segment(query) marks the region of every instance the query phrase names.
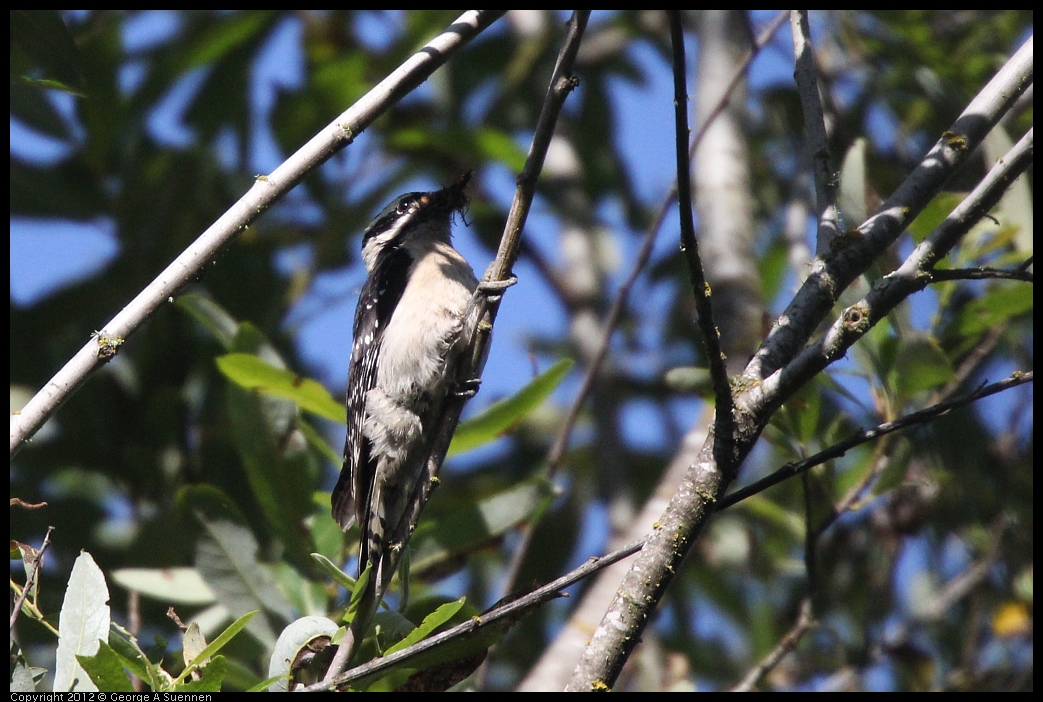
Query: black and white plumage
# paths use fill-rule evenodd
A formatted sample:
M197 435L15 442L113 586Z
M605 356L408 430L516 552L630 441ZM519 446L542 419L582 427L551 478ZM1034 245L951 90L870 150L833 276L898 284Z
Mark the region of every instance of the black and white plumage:
M452 386L447 373L461 352L460 336L464 312L478 284L470 265L451 245L451 217L466 206L467 175L460 182L438 191L402 194L374 219L363 236L363 257L369 275L362 290L356 312L347 393L347 429L344 463L332 500L334 518L345 530L355 521L361 526L359 573L372 563L370 604L374 610L390 580L402 543L391 543L392 535L408 539L402 520L414 518L433 436L439 429Z

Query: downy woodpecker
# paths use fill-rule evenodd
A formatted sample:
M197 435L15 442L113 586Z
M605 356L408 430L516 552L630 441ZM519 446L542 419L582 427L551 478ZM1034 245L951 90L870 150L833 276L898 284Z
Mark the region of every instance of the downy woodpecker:
M416 517L433 436L439 429L450 393L457 392L449 373L466 343L460 340L464 312L479 283L467 261L451 246L451 219L469 203L464 191L469 173L457 183L435 192L413 192L398 197L375 218L363 235L362 254L368 274L356 310L347 392L347 431L343 467L332 497L333 516L344 530L357 521L361 530L359 573L371 564L366 620L372 615L390 580L411 525L404 523ZM365 621L352 626L356 647Z

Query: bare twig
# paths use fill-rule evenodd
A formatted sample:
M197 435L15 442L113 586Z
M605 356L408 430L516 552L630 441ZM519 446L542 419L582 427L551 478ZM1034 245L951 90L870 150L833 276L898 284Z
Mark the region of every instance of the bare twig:
M658 233L677 194L677 182L675 178L645 235L640 249L628 276L619 289L602 325L602 335L594 355L587 367L576 395L571 404L560 429L547 455L547 477L553 479L559 470L578 416L592 389L608 353L612 338L626 305L631 291L650 256ZM709 128L726 107L733 91L740 83L751 62L767 44L785 20L787 11L781 11L762 31L755 44L746 54L736 69L725 90L695 134L688 151L689 157L693 157ZM527 524L523 529L520 542L514 553L503 588L508 593L513 587L530 542L534 524Z
M196 278L205 265L242 230L308 174L346 146L379 116L425 80L454 53L506 12L502 10L472 10L464 13L444 32L427 44L267 176L259 177L251 188L133 300L100 330L11 420L10 454L12 459L24 444L91 374L118 352L118 347L163 304L174 296L187 283Z
M575 11L569 22L565 41L557 60L550 84L522 171L517 180L516 189L496 258L487 270L483 280L487 282L505 281L509 279L519 252L521 236L535 192L535 187L543 166L565 98L579 82L571 73L591 11Z
M1027 282L1034 282L1034 275L1032 271L1021 269L1009 270L986 267L971 269L946 269L934 270L931 274L931 282L960 280L1000 279L1017 280Z
M717 504L716 511L720 511L786 480L809 470L813 467L843 456L851 449L889 434L918 426L934 420L954 410L986 397L1026 383L1033 382L1034 372L1017 372L1003 380L958 397L906 415L894 421L882 423L871 428L858 431L849 437L806 459L785 465L766 477L723 497Z
M795 649L804 635L815 627L817 623L813 616L811 598L807 597L801 602L800 613L797 621L794 625L771 651L759 661L739 683L730 690L734 692L746 692L753 691L769 672L777 666L784 656Z
M44 554L50 543L50 535L55 527L49 525L40 549L36 551L24 586L14 602L10 618L10 633L13 637L13 630L26 598L34 586L42 566Z
M720 335L713 318L710 289L706 281L695 234L690 175L691 164L688 149L687 82L684 39L680 11L668 11L673 51L673 63L677 184L682 252L689 270L697 313L697 321L706 349L715 396L716 408L714 432L720 450L716 453L722 466L730 462L734 423L732 412L733 401L720 342Z

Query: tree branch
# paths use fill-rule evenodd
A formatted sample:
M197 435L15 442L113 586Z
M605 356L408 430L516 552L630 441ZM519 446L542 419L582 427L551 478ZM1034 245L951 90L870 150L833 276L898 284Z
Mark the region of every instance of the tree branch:
M813 467L842 456L851 449L889 434L924 424L975 401L1034 380L1034 372L1017 372L1002 381L981 387L974 391L945 402L939 403L889 422L882 423L868 429L862 429L843 440L804 460L786 464L766 477L727 495L718 502L715 511L721 511L786 480L809 470Z
M259 177L248 191L109 322L18 412L11 416L10 454L12 458L54 412L99 368L117 353L120 345L162 305L173 298L184 285L196 279L207 263L253 221L308 174L350 143L378 117L424 81L453 54L506 12L499 9L464 12L445 32L433 39L268 175Z
M35 551L33 561L30 566L25 585L17 596L12 608L10 619L10 636L14 635L13 630L22 608L24 601L34 586L41 570L44 554L50 543L50 537L54 527L49 525L40 549Z
M649 258L658 233L677 194L677 181L675 177L645 235L628 277L621 285L601 327L603 331L595 353L587 367L576 395L571 404L560 429L547 455L547 477L553 479L560 467L578 416L592 389L607 356L612 337L626 307L630 292ZM767 44L786 18L786 11L780 11L759 35L753 47L745 54L728 83L727 88L714 105L694 136L688 149L689 157L693 156L710 127L721 114L752 61ZM530 523L523 527L520 544L515 550L503 588L504 592L510 592L528 548L535 525Z
M577 83L571 72L590 13L576 11L569 23L569 29L555 67L523 170L518 179L516 191L496 260L491 264L464 315L462 337L467 350L457 368L451 370L457 388L480 378L488 351L488 347L502 291L491 293L487 287L508 282L520 248L521 235L559 114L566 98ZM392 542L406 545L418 522L420 514L439 482L438 477L467 396L459 395L451 399L432 441L425 474L417 486L416 498L411 503L411 511L391 537ZM348 664L364 633L359 626L352 625L328 669L324 682L339 678L340 671ZM392 573L397 567L397 557L393 556L387 567Z
M758 383L795 358L819 324L831 310L839 296L856 277L864 272L875 258L892 244L976 148L988 132L1033 82L1033 41L1031 37L976 96L956 121L875 214L859 227L849 246L816 260L806 281L776 323L744 373L748 383Z
M639 540L602 557L591 557L586 563L565 575L520 597L504 599L482 614L443 632L389 655L356 667L332 679L323 681L304 688L305 692L317 692L326 691L380 673L451 641L472 637L487 628L505 621L512 622L522 618L531 610L562 595L562 590L598 571L634 554L643 547L645 541Z
M720 342L720 335L714 320L709 286L706 281L695 235L690 171L691 166L688 148L689 130L687 116L688 103L686 84L686 66L683 29L679 10L668 12L673 50L674 101L675 115L675 144L681 241L681 250L686 262L693 287L693 292L697 313L697 322L706 347L716 404L714 432L718 447L716 454L721 465L730 463L734 423L732 412L733 401Z
M1016 280L1026 282L1034 282L1034 272L1020 268L1015 270L998 269L989 267L981 267L974 269L947 269L935 270L931 272L931 283L937 282L959 280L1001 279Z
M794 78L800 98L808 137L808 149L810 154L816 194L816 217L818 224L816 253L821 256L828 251L832 243L842 232L836 199L838 182L833 167L816 73L816 67L812 49L807 10L791 10L790 14L794 48L795 64Z
M876 323L910 295L921 290L931 282L931 269L985 213L997 204L1010 184L1032 164L1033 130L1030 129L994 167L934 232L921 242L897 270L876 282L866 297L845 309L823 336L807 347L790 363L753 388L745 397L749 402L748 407L776 407L824 368L839 358Z

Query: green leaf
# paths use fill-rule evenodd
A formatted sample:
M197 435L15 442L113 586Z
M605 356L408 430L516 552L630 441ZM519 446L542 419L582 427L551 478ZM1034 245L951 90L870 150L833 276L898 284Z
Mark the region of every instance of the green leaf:
M366 567L359 575L355 582L345 615L345 621L352 621L357 613L363 600L369 579L373 574L373 563L367 563Z
M343 461L343 455L334 449L310 423L301 421L297 425L297 427L307 441L309 445L319 452L325 458L335 465L340 465Z
M495 626L482 627L463 636L444 643L390 669L356 681L352 686L356 689L370 691L385 691L397 689L408 682L413 689L427 691L440 691L473 672L484 659L489 648L499 642L510 628L511 622L501 621ZM388 653L401 650L430 637L439 629L457 625L481 614L461 600L441 604L423 619L423 623L409 634L399 643L389 649Z
M449 621L459 612L466 602L466 598L462 597L460 599L441 605L423 620L420 625L414 628L412 632L391 647L385 652L385 656L408 647L425 639Z
M945 220L955 207L964 199L964 195L960 193L941 193L932 199L907 228L913 237L914 242L918 243L924 239Z
M1033 306L1033 297L1031 288L1019 283L994 286L980 297L964 307L960 312L959 327L961 335L976 336L994 328L1001 328L1013 317L1031 313Z
M134 692L134 688L124 670L121 658L105 641L99 643L99 651L94 656L77 655L76 659L89 676L98 689L107 692Z
M175 304L186 312L201 325L227 350L231 350L239 327L238 322L217 303L208 297L196 294L185 294L177 297Z
M303 409L340 424L346 423L346 414L344 405L333 398L323 385L315 381L296 374L291 371L276 367L251 354L235 353L217 357L216 362L221 372L234 382L246 389L256 389L266 394L291 400Z
M314 511L312 496L318 479L319 469L317 462L308 449L297 404L291 400L246 389L234 384L228 388L226 395L227 411L235 447L242 461L252 494L263 510L268 528L281 540L286 549L286 558L303 571L310 572L314 565L308 554L316 550L303 523ZM233 346L234 350L251 352L247 354L231 354L232 358L247 359L246 365L257 365L281 373L282 359L264 336L251 325L243 323L239 327Z
M151 662L145 652L141 649L137 640L131 633L118 624L113 623L109 632L108 645L119 658L123 667L142 680L153 690L168 689L172 683L172 678L157 665Z
M241 616L223 631L208 645L198 653L178 678L177 682L184 681L194 668L200 667L209 658L213 657L226 645L257 615L260 610L254 610Z
M562 359L538 376L513 396L493 403L477 416L459 425L449 449L448 456L459 454L494 441L534 410L555 390L572 368L575 362L571 359Z
M200 676L198 680L190 680L179 685L177 689L178 692L219 692L225 677L228 665L225 656L214 656L212 660L203 668L198 669Z
M203 65L216 63L233 51L253 39L276 17L274 11L254 11L214 18L207 24L205 32L199 34L194 42L180 56L181 62L178 70L187 70Z
M11 55L11 69L23 71L38 66L47 74L47 79L33 79L23 76L27 80L39 85L61 90L82 96L86 84L80 70L83 62L77 48L75 40L64 23L60 13L55 10L11 10L9 14Z
M339 585L353 592L356 586L356 580L346 574L335 564L325 556L319 553L312 553L311 555L318 565L322 573Z
M481 154L487 159L500 162L513 172L519 173L524 169L526 155L524 150L520 148L510 135L498 129L481 128L474 135L476 144Z
M108 607L109 593L103 574L88 552L81 552L75 561L67 587L59 618L59 639L56 657L54 691L94 692L98 690L77 660L78 656L93 656L98 652L100 644L109 637L110 612Z
M955 375L947 356L934 339L922 334L904 336L900 341L900 349L895 359L892 372L894 377L891 385L899 394L899 405L921 392L935 388L951 380Z

